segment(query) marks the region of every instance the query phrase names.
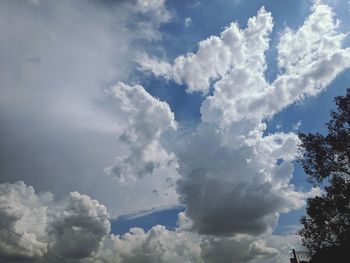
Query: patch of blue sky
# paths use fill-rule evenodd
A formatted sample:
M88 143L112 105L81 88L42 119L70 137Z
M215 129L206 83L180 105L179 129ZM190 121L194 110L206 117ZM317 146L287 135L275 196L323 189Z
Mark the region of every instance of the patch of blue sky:
M176 228L177 224L178 213L184 210L181 208L177 208L175 209L171 209L159 211L149 214L137 217L129 218L131 217L121 217L111 222L111 233L121 235L128 232L131 227L137 227L141 228L145 231L147 231L156 225L163 225L172 230Z

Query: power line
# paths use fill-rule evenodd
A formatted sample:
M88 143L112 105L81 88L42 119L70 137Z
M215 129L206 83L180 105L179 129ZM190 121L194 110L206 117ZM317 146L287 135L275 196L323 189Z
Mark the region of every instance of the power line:
M31 250L27 247L27 245L29 245L25 240L20 239L16 236L9 232L5 229L1 229L0 231L3 231L3 235L0 235L1 237L1 239L5 240L10 243L11 243L19 248L27 250ZM42 250L37 249L33 246L30 244L30 247L38 251L41 256L44 256L44 254ZM18 241L22 240L22 244L24 243L26 246L20 245L21 243ZM16 241L14 240L15 238L16 240Z
M242 190L212 195L210 196L205 196L188 200L187 199L185 203L177 202L170 203L157 206L148 207L141 209L126 210L118 212L109 213L109 215L118 218L118 217L129 216L135 214L149 213L155 211L162 209L168 208L185 207L185 205L191 204L202 201L230 197L228 196L238 195L251 192L256 192L271 187L271 185L267 184L266 185L260 186L255 188ZM37 225L48 224L53 221L47 221L45 222L41 222L30 224L24 224L16 225L17 227L22 226L33 226ZM307 179L298 179L288 183L296 183L300 182L307 181ZM100 216L95 215L93 216L86 216L83 218L97 218Z
M43 257L45 257L45 260L48 260L52 262L67 262L64 258L56 254L51 252L49 253L43 248L39 246L38 246L29 240L10 230L3 227L2 231L6 232L8 235L6 239L8 241L20 248L30 250L28 247L30 247L35 250L39 252L39 254ZM21 242L25 244L27 246L25 247L20 245ZM11 241L11 237L15 239L16 241L12 239Z
M0 223L1 230L8 234L8 236L1 236L5 239L16 245L17 247L29 250L27 247L20 246L20 242L17 242L13 240L11 240L11 237L14 237L17 241L21 241L25 244L40 252L42 256L46 256L46 259L51 260L53 259L56 262L67 262L64 258L57 254L52 252L48 253L45 249L35 244L31 241L27 239L15 232L11 230L7 227Z

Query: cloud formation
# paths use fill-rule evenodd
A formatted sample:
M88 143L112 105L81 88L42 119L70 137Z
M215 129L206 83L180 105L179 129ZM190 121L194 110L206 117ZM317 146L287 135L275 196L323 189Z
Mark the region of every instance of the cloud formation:
M168 104L152 96L140 85L130 85L120 82L107 91L111 109L98 107L99 93L95 89L105 77L105 72L113 73L114 66L108 62L113 41L108 32L103 31L107 36L89 46L81 45L84 34L68 45L73 51L84 47L96 51L86 58L84 52L73 59L74 78L70 78L71 66L61 61L57 66L76 89L65 88L66 79L36 87L35 83L42 83L37 73L42 73L46 60L55 57L51 50L46 57L30 56L23 64L22 49L15 46L9 50L18 55L10 64L25 76L1 101L2 106L11 113L3 119L16 115L17 108L10 105L22 106L17 96L26 80L30 80L34 95L25 107L32 116L39 104L36 96L48 92L48 109L38 123L69 115L69 125L63 127L86 128L99 132L117 134L120 142L116 164L105 170L125 182L131 181L140 188L133 189L165 188L158 180L144 180L163 173L173 181L176 167L180 177L176 184L181 203L186 207L185 213L180 213L178 227L171 231L162 226L154 226L149 232L135 227L122 236L110 234L109 216L106 207L88 196L75 191L58 201L53 200L51 193L36 194L33 188L21 182L0 184L0 259L15 262L22 260L37 262L44 261L48 258L63 259L73 262L238 262L284 262L291 247L298 245L298 238L293 235L272 235L280 214L301 208L306 198L319 193L317 188L305 193L293 186L293 163L297 153L298 137L294 132L266 134L266 120L284 108L308 96L318 94L343 70L350 66L350 49L343 46L345 35L338 32L338 22L329 6L318 3L313 6L311 14L298 30L285 29L280 35L277 47L279 75L270 83L266 80L265 73L267 67L265 53L269 47L269 36L273 28L272 15L263 8L249 20L246 28L242 29L237 23L232 23L218 36L212 36L199 43L198 52L180 56L172 63L142 53L137 59L141 68L180 84L187 84L187 92L201 92L205 97L201 107L201 122L191 134L182 134L175 138L181 147L164 146L162 140L167 130L176 128L175 118ZM171 18L163 0L135 1L123 7L131 13L144 15L140 22L131 25L140 35L120 40L122 50L128 53L129 43L141 39L158 40L159 26ZM84 23L87 16L75 16L79 8L70 9L63 5L62 10L69 10L72 14L70 22L77 22L76 33ZM97 32L112 20L93 20ZM28 31L32 32L35 25L42 24L41 18L31 18ZM101 65L108 65L91 78L89 64L97 68ZM59 36L68 26L59 24L52 38ZM39 34L34 40L42 44L51 34ZM17 74L4 74L5 83L12 83ZM11 34L6 34L1 47L9 48ZM26 36L26 44L35 50L31 38ZM135 199L142 207L141 193L137 192ZM129 189L121 187L112 191L128 193ZM100 55L95 45L105 51L99 64ZM82 83L75 76L87 76ZM129 208L131 204L122 200L123 205ZM35 9L41 6L41 1L37 1ZM50 77L58 72L49 70ZM69 112L80 113L70 117ZM119 203L118 199L113 199L112 203ZM79 178L78 185L85 181Z
M162 147L161 140L162 133L169 129L176 129L176 124L174 115L169 106L166 102L162 102L151 96L141 85L130 86L120 82L110 89L110 95L114 98L116 103L120 109L126 116L126 125L121 124L124 128L122 133L119 138L124 144L128 145L130 152L127 156L119 157L116 164L105 169L107 173L118 177L120 181L125 182L142 177L148 174L152 174L155 169L161 166L168 166L175 161L173 154L169 153Z
M189 53L184 56L179 56L172 64L145 54L140 55L138 59L141 69L152 72L157 76L162 76L179 84L186 84L188 93L197 91L207 94L211 84L214 84L214 95L207 97L201 108L202 118L206 122L229 121L237 121L244 118L262 118L270 117L287 106L308 96L317 94L329 85L332 80L342 71L350 66L350 48L344 48L343 44L346 34L337 32L339 22L331 8L324 4L318 3L313 6L311 15L307 18L302 26L295 32L287 27L281 34L277 47L278 54L277 59L280 73L272 83L268 83L265 78L264 73L266 69L265 54L269 46L269 35L273 27L272 15L263 8L259 11L256 17L250 18L245 29L241 29L237 23L232 23L218 36L212 36L200 42L196 53Z
M284 213L301 208L305 203L304 199L316 192L307 193L299 192L290 181L292 177L293 168L292 161L296 157L298 140L295 134L279 133L263 137L263 129L259 130L242 130L243 134L237 132L233 126L223 130L219 130L212 126L205 124L198 127L195 134L188 138L185 149L177 153L179 160L179 172L182 176L178 181L178 191L181 200L186 206L186 212L193 221L192 229L202 234L221 235L245 234L258 235L273 229L277 222L279 213ZM239 123L241 129L245 123Z
M162 76L168 79L172 79L179 84L186 84L188 93L198 91L205 93L209 92L210 83L225 76L231 71L247 67L258 70L257 73L264 70L265 62L263 54L268 46L268 41L266 37L271 31L273 26L271 14L267 12L262 8L259 12L258 16L249 19L247 29L241 30L237 24L233 23L228 27L218 36L211 36L207 39L200 42L197 53L189 53L183 56L176 58L173 64L149 57L147 54L143 54L139 57L138 61L142 69L151 71L157 76Z
M42 256L44 254L39 250L31 249L31 244L43 249L44 253L46 250L46 232L42 227L35 225L38 222L46 222L47 218L47 212L48 204L52 202L52 195L49 193L45 193L37 195L32 187L28 187L21 181L11 184L5 183L0 185L0 259L1 259L7 262L13 260L16 262L22 259L31 259Z
M33 187L25 185L21 180L13 184L0 184L0 212L1 216L0 229L1 234L0 243L0 258L17 261L15 259L21 258L35 261L48 257L72 259L77 259L90 257L93 253L99 250L101 241L109 234L110 228L109 215L105 207L89 197L76 192L71 192L65 199L55 203L50 192L39 194L35 193Z
M186 138L185 146L176 153L179 159L179 172L182 176L177 183L181 201L186 205L186 212L193 221L193 230L203 234L220 235L250 234L258 235L273 229L278 219L278 214L303 207L305 198L316 192L305 193L297 191L291 182L293 170L292 160L296 159L298 138L293 132L264 135L266 127L265 120L286 107L300 100L306 96L315 95L324 89L341 71L350 66L350 49L342 46L346 34L336 32L339 24L330 6L319 3L313 6L310 15L296 32L287 28L280 34L277 59L280 73L271 84L266 80L265 71L267 67L265 53L269 47L269 35L273 27L272 15L262 7L255 17L249 18L246 29L241 29L237 23L233 23L218 36L212 36L199 43L198 52L177 57L173 64L158 59L154 59L144 54L138 61L143 69L151 71L156 75L171 79L180 84L186 83L188 92L198 91L207 94L212 84L213 93L205 98L201 106L201 122L195 132ZM218 193L228 194L226 198L214 198ZM206 201L191 202L202 199ZM232 192L237 194L229 196Z
M32 187L19 181L13 184L0 184L0 212L1 216L0 239L0 259L10 262L78 262L82 263L99 262L115 262L122 263L141 262L165 262L169 263L182 262L204 262L208 263L221 262L231 262L235 260L242 262L261 262L264 257L279 263L279 257L283 258L286 246L289 253L289 247L297 245L298 240L291 236L277 236L269 234L264 241L256 237L244 235L233 237L216 237L196 234L188 230L191 222L183 212L179 214L178 227L174 230L169 230L162 226L158 225L146 232L139 228L133 228L126 234L119 236L110 233L110 225L106 208L99 202L77 192L72 192L65 198L57 202L54 201L50 193L37 194ZM279 240L277 245L275 239Z
M50 253L56 253L66 258L78 259L88 257L98 250L102 240L110 231L109 215L105 206L99 204L96 200L92 200L89 196L83 195L77 192L72 192L56 207L49 211L49 223L46 229L49 240L49 246L48 246Z

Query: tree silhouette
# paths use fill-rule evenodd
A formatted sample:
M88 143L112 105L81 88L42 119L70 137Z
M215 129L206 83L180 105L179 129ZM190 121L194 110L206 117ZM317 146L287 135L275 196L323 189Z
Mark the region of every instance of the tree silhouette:
M350 252L350 141L350 88L345 96L339 96L335 98L337 110L331 112L331 119L326 125L328 132L327 136L319 133L313 134L299 134L301 154L299 161L302 165L307 175L309 175L309 181L315 185L320 185L326 180L326 184L323 195L308 199L306 210L308 214L300 219L304 227L298 233L302 238L303 245L307 248L311 257L311 262L350 262L347 252Z

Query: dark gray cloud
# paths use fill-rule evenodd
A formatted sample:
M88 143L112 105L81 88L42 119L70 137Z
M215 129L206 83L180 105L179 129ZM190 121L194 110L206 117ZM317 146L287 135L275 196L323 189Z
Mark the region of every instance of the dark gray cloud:
M264 259L270 259L275 257L279 252L276 248L266 247L266 245L263 241L259 240L255 240L250 237L244 237L239 238L221 238L221 239L210 237L201 244L202 253L202 257L209 263L220 262L224 263L237 262L251 262L253 261L260 262Z
M78 259L90 257L94 252L98 251L102 240L110 232L110 223L108 219L109 216L105 207L101 205L95 200L91 200L90 197L81 194L77 192L72 192L58 207L50 211L49 218L50 222L47 226L46 230L48 234L49 242L49 246L48 246L50 253L56 253L66 258Z
M203 234L224 235L230 235L239 233L259 235L271 229L276 225L278 212L284 212L301 207L304 203L305 194L294 190L288 183L292 175L293 168L290 161L296 153L298 140L294 134L277 134L261 138L250 137L251 146L244 142L244 136L228 130L219 131L215 127L204 124L199 126L196 133L189 139L184 151L178 153L179 161L179 172L183 175L178 182L178 190L181 200L187 207L186 212L193 221L193 229ZM232 144L225 142L225 136L229 139L240 137L243 141ZM282 164L276 165L278 159L285 159ZM241 123L241 127L245 124Z

